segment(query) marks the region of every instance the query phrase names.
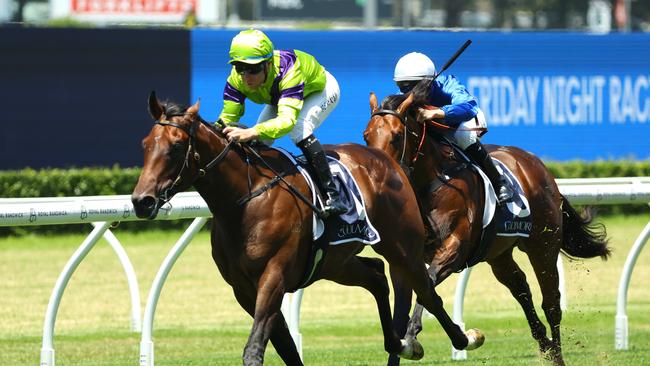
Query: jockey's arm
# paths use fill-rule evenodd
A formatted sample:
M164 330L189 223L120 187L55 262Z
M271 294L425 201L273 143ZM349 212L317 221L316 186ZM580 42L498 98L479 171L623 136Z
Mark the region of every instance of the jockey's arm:
M276 117L259 123L253 127L263 139L276 139L289 133L295 126L300 111L304 101L292 98L281 98L278 102L278 112Z
M441 109L443 112L445 123L450 126L455 127L461 123L469 120L475 117L478 112L478 105L475 98L467 91L466 87L459 82L453 75L449 75L445 80L442 92L448 95L451 102L450 104L442 106Z
M455 127L464 122L470 120L476 116L477 112L477 105L475 100L465 102L456 104L452 104L444 106L440 109L443 111L444 119L445 123L450 126Z
M224 131L230 140L239 141L247 141L260 139L276 139L287 134L292 130L296 123L299 112L302 105L302 101L295 100L287 102L284 97L278 104L278 113L276 117L259 123L251 128L244 129L232 126L236 123L223 121L229 126L224 129ZM223 120L224 112L219 118Z
M421 108L419 111L419 119L424 121L437 120L444 120L445 116L445 114L444 110L440 108L430 109Z
M245 110L245 102L246 96L232 85L228 81L224 87L223 98L223 107L218 119L222 121L227 125L232 125L237 124L240 119L244 114Z

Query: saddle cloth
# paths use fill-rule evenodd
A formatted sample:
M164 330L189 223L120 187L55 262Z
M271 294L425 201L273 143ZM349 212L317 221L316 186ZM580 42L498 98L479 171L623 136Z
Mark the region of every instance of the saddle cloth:
M506 178L507 182L513 190L514 194L512 200L504 205L497 205L497 199L494 188L488 178L477 165L472 165L482 178L484 182L485 198L485 202L483 220L483 228L487 227L495 219L496 231L497 236L515 236L528 237L532 230L532 224L530 208L528 201L524 194L522 187L520 183L515 176L502 162L495 158L492 159L500 173Z
M324 235L329 245L336 245L354 241L361 242L368 245L375 244L380 241L380 235L367 217L364 200L357 183L346 166L336 159L328 156L328 162L341 199L348 211L336 217L329 217L325 222L313 213L313 240L316 241ZM305 162L295 158L291 153L281 148L274 148L286 155L297 167L308 183L312 193L312 200L317 207L323 207L323 199L316 193L317 189L309 173Z

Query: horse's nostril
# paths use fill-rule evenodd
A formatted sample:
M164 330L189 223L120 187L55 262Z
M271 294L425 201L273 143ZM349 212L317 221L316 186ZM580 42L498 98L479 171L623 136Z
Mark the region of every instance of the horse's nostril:
M148 209L152 209L156 206L156 201L154 197L150 196L146 196L142 198L141 198L137 203L140 207Z
M157 209L156 210L157 200L152 196L142 196L140 197L133 197L132 200L133 206L137 217L142 218L148 218L150 219L155 217Z

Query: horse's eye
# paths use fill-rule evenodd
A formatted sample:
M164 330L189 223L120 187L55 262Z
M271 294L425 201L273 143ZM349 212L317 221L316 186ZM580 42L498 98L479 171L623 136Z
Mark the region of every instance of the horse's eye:
M393 139L391 140L391 144L397 147L397 146L401 146L403 143L404 134L401 132L399 132L395 134Z
M179 142L171 145L169 152L169 154L173 157L177 157L183 154L184 150L183 144Z

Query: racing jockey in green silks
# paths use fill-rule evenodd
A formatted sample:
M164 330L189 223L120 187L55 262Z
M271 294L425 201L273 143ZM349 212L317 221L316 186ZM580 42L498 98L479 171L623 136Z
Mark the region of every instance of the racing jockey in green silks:
M242 31L233 38L229 53L229 63L233 66L225 86L223 96L224 103L219 119L228 126L223 130L230 141L241 142L256 140L261 140L269 144L274 140L288 134L292 140L303 153L311 166L318 186L324 194L324 212L325 216L342 214L347 210L341 201L330 171L324 151L314 132L338 104L340 96L338 81L311 55L298 50L275 50L271 41L262 31L251 29ZM258 118L256 125L251 128L240 128L237 123L244 114L244 104L246 97L257 104L266 104Z

